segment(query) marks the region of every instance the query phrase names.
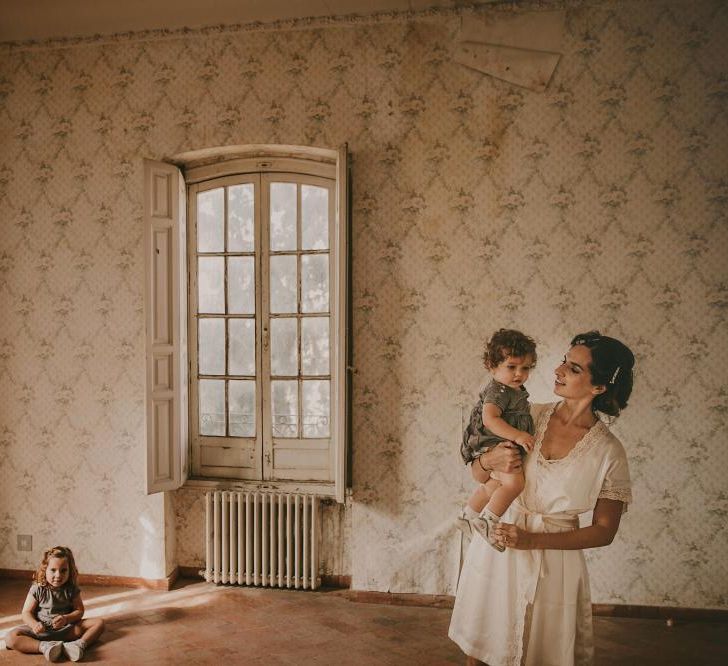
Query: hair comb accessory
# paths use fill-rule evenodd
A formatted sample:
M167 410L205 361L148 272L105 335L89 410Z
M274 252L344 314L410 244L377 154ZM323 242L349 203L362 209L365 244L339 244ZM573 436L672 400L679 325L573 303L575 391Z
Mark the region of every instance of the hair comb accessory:
M580 336L573 341L573 345L579 345L588 346L597 343L601 340L602 336L599 334L585 334L587 335Z
M617 366L617 367L612 376L609 383L612 384L614 384L616 379L618 375L620 370L620 366Z

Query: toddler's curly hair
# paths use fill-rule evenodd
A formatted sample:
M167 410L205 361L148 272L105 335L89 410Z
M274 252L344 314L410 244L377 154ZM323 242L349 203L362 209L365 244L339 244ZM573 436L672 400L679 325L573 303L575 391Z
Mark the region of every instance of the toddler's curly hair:
M484 349L483 358L484 365L486 369L491 369L496 367L509 356L520 357L528 355L532 356L534 365L537 359L536 350L536 343L532 338L517 330L502 328L495 332L487 342Z
M42 586L47 586L46 572L49 561L53 557L66 559L69 569L69 577L64 586L77 586L78 577L78 573L73 554L70 548L63 546L54 546L44 551L42 560L33 578L34 582Z

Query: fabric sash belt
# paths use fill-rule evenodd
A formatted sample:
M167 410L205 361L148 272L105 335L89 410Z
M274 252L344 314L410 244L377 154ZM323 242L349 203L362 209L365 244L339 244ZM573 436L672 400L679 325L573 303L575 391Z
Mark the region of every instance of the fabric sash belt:
M546 514L530 511L517 501L511 505L516 513L515 525L530 532L541 533L549 533L569 531L579 528L578 516L564 512L560 513ZM543 578L548 574L546 561L543 550L534 549L529 551L536 571L539 578ZM529 595L531 602L535 593L535 584Z

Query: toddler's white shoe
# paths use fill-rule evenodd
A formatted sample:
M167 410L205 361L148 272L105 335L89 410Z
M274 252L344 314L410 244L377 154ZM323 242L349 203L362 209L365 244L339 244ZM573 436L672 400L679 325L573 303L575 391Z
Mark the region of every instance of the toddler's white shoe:
M63 643L63 650L65 654L70 661L76 662L80 661L83 657L86 645L80 639L75 641Z
M505 546L503 546L495 540L495 527L500 521L499 517L487 510L483 510L479 516L471 521L472 528L480 534L485 541L495 549L502 553L505 549Z
M60 641L41 641L39 647L40 652L44 655L45 659L50 662L57 662L62 654L63 648L63 643Z

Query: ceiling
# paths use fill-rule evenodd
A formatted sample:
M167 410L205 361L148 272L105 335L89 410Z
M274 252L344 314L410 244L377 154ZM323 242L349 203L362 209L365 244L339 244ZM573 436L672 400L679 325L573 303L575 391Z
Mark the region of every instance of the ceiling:
M417 11L434 7L448 8L466 5L484 4L495 0L207 0L87 0L0 0L0 42L35 40L70 37L80 37L156 29L196 28L224 24L239 24L301 18L399 11Z

